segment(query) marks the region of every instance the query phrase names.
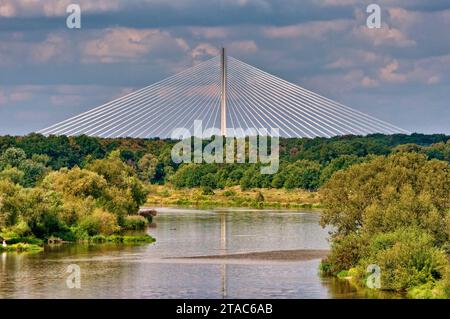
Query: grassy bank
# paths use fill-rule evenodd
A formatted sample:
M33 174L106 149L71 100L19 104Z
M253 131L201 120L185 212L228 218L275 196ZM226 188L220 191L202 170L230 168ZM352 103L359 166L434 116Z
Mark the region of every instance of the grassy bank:
M119 244L126 244L130 245L137 244L149 244L154 242L157 240L148 234L138 235L122 235L116 234L114 235L99 235L89 236L73 241L65 241L56 237L52 237L46 240L39 239L34 237L13 237L6 240L7 245L4 247L0 244L0 252L40 252L44 250L44 243L53 244L69 243L92 244L114 243Z
M239 186L229 187L212 191L200 188L182 189L176 189L167 185L151 185L150 192L146 204L154 206L174 206L197 207L238 207L261 208L285 208L289 209L302 208L320 208L319 199L317 193L298 189L291 190L279 189L254 189L242 191Z
M18 244L14 244L6 246L7 247L0 246L0 252L38 252L43 251L43 247L35 244L21 243L16 243Z
M93 243L118 243L129 244L152 243L156 241L152 236L148 235L132 236L124 235L110 235L112 236L96 235L98 236L93 236L89 238L86 242Z

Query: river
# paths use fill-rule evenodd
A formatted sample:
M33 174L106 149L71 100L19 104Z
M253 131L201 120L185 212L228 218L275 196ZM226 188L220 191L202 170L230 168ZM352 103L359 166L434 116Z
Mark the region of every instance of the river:
M288 250L314 250L321 251L329 249L328 233L318 225L320 216L318 212L304 211L251 210L245 209L215 210L168 209L158 209L158 216L154 218L154 225L147 231L158 240L154 244L133 246L110 244L85 245L69 244L46 246L44 252L33 254L10 254L4 253L0 255L0 298L346 298L365 297L345 281L323 278L318 273L320 258L286 260L257 258L183 258L194 256L224 256L231 254ZM67 272L70 264L80 268L80 288L69 288L66 282L71 273Z

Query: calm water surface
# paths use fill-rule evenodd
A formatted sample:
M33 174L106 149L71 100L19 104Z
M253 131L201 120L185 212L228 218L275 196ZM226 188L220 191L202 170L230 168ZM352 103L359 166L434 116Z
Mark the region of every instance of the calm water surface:
M159 215L154 219L155 225L147 231L158 240L155 244L140 246L129 246L112 244L47 246L42 254L0 254L0 298L320 298L363 297L345 282L321 278L318 274L319 260L287 262L254 260L224 261L217 260L167 259L167 257L178 257L279 250L302 249L328 249L327 232L319 226L319 212L228 210L159 209ZM72 264L80 265L81 273L81 289L68 289L66 283L67 267Z

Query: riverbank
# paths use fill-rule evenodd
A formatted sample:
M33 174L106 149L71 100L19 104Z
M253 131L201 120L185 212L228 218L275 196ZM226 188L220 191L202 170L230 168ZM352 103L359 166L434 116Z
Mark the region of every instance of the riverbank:
M0 245L0 252L14 252L19 253L32 252L34 253L44 251L44 242L49 245L60 244L71 244L75 243L82 244L98 244L109 243L133 245L144 244L150 244L156 241L155 238L147 234L143 235L98 235L92 236L76 241L64 241L58 238L53 237L46 240L35 238L26 238L14 237L6 240L6 246Z
M44 250L42 246L34 244L22 243L16 243L18 244L7 245L6 247L0 246L0 252L40 252Z
M176 189L167 185L151 185L146 205L153 206L174 206L203 208L220 207L234 208L238 207L259 208L311 209L320 207L319 197L317 192L313 192L297 189L290 190L280 189L254 189L243 191L239 186L229 187L208 192L200 188Z

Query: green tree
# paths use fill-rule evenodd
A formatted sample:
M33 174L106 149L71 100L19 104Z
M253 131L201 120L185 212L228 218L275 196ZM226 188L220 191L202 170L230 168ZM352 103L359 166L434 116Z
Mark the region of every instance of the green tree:
M342 155L330 161L330 162L322 171L320 177L320 182L321 186L323 184L330 179L333 174L338 171L346 168L357 163L361 163L362 162L362 158L355 155Z
M22 199L19 195L22 188L18 185L14 184L10 179L0 179L0 226L12 226L17 223L21 205Z
M0 169L2 169L7 166L13 167L17 167L26 159L26 155L25 153L22 149L18 148L8 148L8 149L4 151L2 155L0 157Z
M144 181L151 182L153 183L157 181L156 175L157 173L157 167L159 163L158 158L155 156L151 154L145 154L139 161L137 167L138 167L139 177Z
M207 174L201 177L200 184L200 185L205 187L209 187L212 189L213 189L217 188L217 184L216 179L214 174L210 173Z
M333 225L335 235L345 235L351 233L358 233L363 230L372 233L391 231L400 226L422 226L434 232L437 239L441 241L447 238L443 231L445 215L450 207L450 182L449 163L435 160L428 161L425 155L410 153L403 153L384 157L379 157L369 162L352 166L345 170L336 172L321 190L321 197L326 209L321 216L321 225Z
M299 188L311 190L317 189L320 183L320 178L321 168L320 164L312 161L304 160L300 160L286 167L286 176L285 180L284 187L288 189Z
M24 172L15 167L13 167L7 166L4 170L0 172L0 180L5 179L9 179L12 183L17 184L23 185L24 181Z

